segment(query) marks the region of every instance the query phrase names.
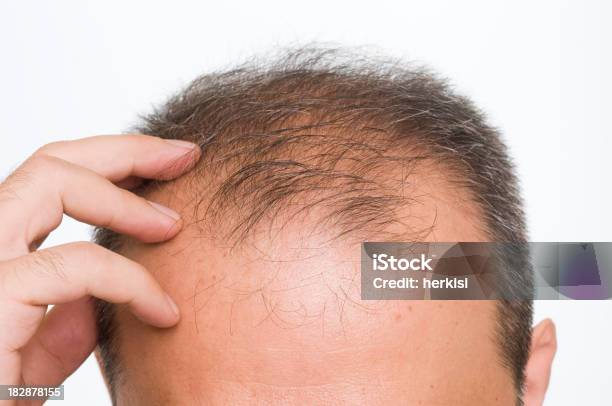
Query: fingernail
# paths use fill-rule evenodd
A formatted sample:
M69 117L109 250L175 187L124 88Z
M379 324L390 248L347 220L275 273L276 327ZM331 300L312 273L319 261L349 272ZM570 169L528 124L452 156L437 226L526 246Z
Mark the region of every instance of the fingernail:
M171 297L167 294L166 293L166 298L169 306L173 313L178 317L179 315L179 311L178 307Z
M191 142L183 140L171 139L165 139L165 141L175 146L177 146L181 148L192 150L196 148L198 146L197 145Z
M148 201L150 205L163 214L168 216L174 219L174 220L178 220L180 219L180 215L175 211L167 207L151 201Z

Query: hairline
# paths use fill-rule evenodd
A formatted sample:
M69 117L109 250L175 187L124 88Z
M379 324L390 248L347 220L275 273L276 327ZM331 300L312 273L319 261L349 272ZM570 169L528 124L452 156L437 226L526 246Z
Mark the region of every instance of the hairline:
M300 49L290 53L279 59L275 58L272 64L255 61L232 70L204 76L200 79L200 85L215 87L231 86L236 80L245 82L269 80L273 81L275 76L279 78L307 73L313 67L317 67L312 75L321 75L338 73L342 75L372 75L375 80L392 81L399 77L412 75L415 81L421 80L431 86L446 86L443 82L421 68L407 69L395 62L382 62L379 66L377 61L364 62L361 58L358 63L334 62L335 52L343 55L344 51L320 49ZM469 189L478 197L482 197L485 201L476 202L484 211L484 221L493 241L525 242L524 224L517 226L507 222L509 216L516 216L515 222L521 223L523 220L520 208L521 203L516 190L503 191L487 190L487 186L473 182ZM519 398L524 380L523 372L513 368L514 362L524 365L524 360L519 361L507 359L509 352L520 353L524 358L529 351L524 348L513 348L513 343L499 336L523 328L519 326L503 324L516 315L512 312L513 306L518 306L515 312L520 312L525 318L524 323L531 323L531 303L511 303L501 300L498 304L498 322L496 336L502 347L502 361L513 372ZM504 145L498 142L496 131L485 124L477 123L474 127L490 134L492 149L500 155L490 157L503 167L502 174L510 177L499 179L499 183L507 183L511 189L516 187L516 181L513 177L511 165L507 158ZM144 132L157 125L163 126L164 114L163 109L161 114L155 113L147 123L138 129ZM114 235L107 230L96 233L96 240L119 243L122 237ZM479 112L466 100L459 98L454 101L463 105L467 104L467 111L477 122L483 120ZM180 93L179 97L170 101L169 105L181 103L181 97L188 99L189 95L197 95L198 88L191 86ZM442 154L465 154L466 151L453 150L453 144L448 145L433 145ZM155 134L164 137L181 136L180 131L172 131L169 126L167 133ZM505 192L514 200L506 204L502 201ZM498 204L513 212L503 213L496 208ZM120 245L114 246L106 244L107 247L117 249ZM468 178L472 176L468 166L467 172ZM495 196L497 191L501 196ZM523 262L522 266L529 266Z

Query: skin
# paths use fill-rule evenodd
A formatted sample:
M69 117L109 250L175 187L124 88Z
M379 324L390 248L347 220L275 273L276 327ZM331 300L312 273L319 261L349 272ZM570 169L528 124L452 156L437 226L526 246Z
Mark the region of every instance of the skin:
M194 225L188 197L166 188L144 199L126 191L142 178L174 179L194 166L200 154L193 144L168 142L149 136L98 137L51 144L40 149L0 186L0 215L3 225L0 241L0 384L60 385L92 351L97 340L91 296L118 304L118 347L124 379L117 389L118 404L386 404L433 405L514 404L515 396L509 371L501 366L492 334L494 327L494 302L361 302L355 284L358 245L349 240L330 242L329 235L313 232L314 217L296 220L272 235L264 228L255 232L253 238L232 250L218 233L209 233ZM410 214L428 226L437 217L435 230L427 236L432 241L476 241L484 239L476 212L450 188L428 190L425 182L421 191L432 198ZM131 237L124 252L116 254L86 242L36 250L48 234L58 226L64 213L86 223L104 226ZM527 369L526 405L542 405L556 344L553 324L547 321L534 329L531 355ZM1 405L16 405L17 401L0 401ZM45 315L48 303L57 305Z
M283 226L264 224L254 230L251 237L237 245L223 238L226 228L222 223L211 230L195 224L193 201L179 182L148 196L180 211L188 226L170 242L153 245L129 241L121 253L145 266L177 301L184 318L172 331L154 329L142 324L126 311L119 310L117 320L119 326L117 346L125 383L117 392L119 405L206 404L302 404L515 405L516 394L509 371L500 365L497 342L493 339L496 314L495 302L360 301L359 284L360 249L358 240L341 239L330 242L334 235L313 226L322 214L315 212L289 221ZM463 192L458 193L432 170L433 175L419 174L413 184L421 202L405 210L414 230L428 229L435 222L434 230L427 234L426 241L486 241L479 214ZM276 224L283 224L290 216L290 212L280 215ZM375 234L362 238L376 241Z
M192 168L201 153L193 144L167 142L153 137L134 135L118 137L102 136L67 142L53 143L41 148L0 185L0 219L4 225L0 238L0 383L11 385L59 385L77 368L92 351L97 339L91 296L115 303L129 303L129 308L141 321L160 327L168 327L177 323L180 317L172 301L143 266L88 242L73 243L42 250L36 249L59 224L64 213L89 224L106 226L148 243L164 241L176 235L183 225L180 217L171 210L149 202L119 187L124 181L133 186L135 177L171 179ZM16 405L16 400L0 401L1 405ZM48 303L57 305L45 316Z

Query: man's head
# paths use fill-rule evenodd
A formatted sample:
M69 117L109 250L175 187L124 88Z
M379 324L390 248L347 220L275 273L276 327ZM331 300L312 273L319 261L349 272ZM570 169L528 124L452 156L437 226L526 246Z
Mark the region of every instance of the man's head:
M122 309L102 303L99 310L100 357L117 403L175 404L256 402L454 404L514 404L520 402L530 350L532 309L530 301L469 302L361 301L359 287L360 241L526 241L524 219L513 169L499 136L474 106L426 70L345 55L337 51L306 49L263 63L256 61L229 71L202 76L144 120L138 131L156 136L194 141L202 147L202 159L195 171L171 183L145 183L137 192L181 212L187 225L177 237L165 244L145 245L104 230L97 230L96 241L144 264L179 303L183 317L178 327L164 332L143 325ZM527 258L517 258L509 276L528 287L532 281ZM546 376L531 383L527 366L527 396L537 400ZM543 354L532 375L546 375L554 351ZM544 334L546 345L555 340Z

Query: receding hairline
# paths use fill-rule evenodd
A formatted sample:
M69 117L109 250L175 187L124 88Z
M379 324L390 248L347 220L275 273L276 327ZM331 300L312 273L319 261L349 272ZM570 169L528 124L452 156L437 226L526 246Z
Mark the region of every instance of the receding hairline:
M337 126L338 120L348 127L358 124L360 131L375 131L392 136L395 142L417 139L426 146L425 150L450 166L462 169L455 174L463 175L462 184L471 192L475 202L481 210L492 240L499 241L521 242L525 241L525 227L518 187L511 163L497 130L488 125L483 114L468 100L454 93L445 82L424 69L405 64L358 57L353 60L343 51L311 48L290 52L269 62L254 61L234 69L200 77L161 108L145 118L138 131L167 138L189 139L200 144L205 154L220 146L233 153L246 149L246 156L256 157L264 152L279 152L295 134L295 129L286 123L299 122L294 116L317 118L310 125L302 126L299 131L317 129L322 125ZM502 359L512 371L519 391L523 381L523 370L528 350L528 331L531 321L531 304L504 304L498 330L503 350ZM96 239L103 245L112 247L113 233L99 231ZM225 187L226 191L241 191L235 187ZM509 335L518 339L504 339L500 336ZM356 195L353 203L360 201Z
M483 214L471 190L461 179L466 169L435 158L434 154L416 147L417 140L407 142L408 146L396 145L393 153L387 152L390 148L367 134L358 136L350 129L331 129L319 128L319 132L297 130L311 125L292 125L291 140L286 147L276 149L266 156L246 148L242 152L246 157L239 159L232 152L223 158L224 145L208 153L192 172L173 182L157 182L148 185L139 192L147 197L157 196L171 203L176 203L186 215L188 223L195 222L204 234L237 246L263 228L273 227L279 230L299 220L308 219L303 225L316 231L323 228L327 231L328 242L338 239L350 243L376 238L392 241L426 241L430 232L436 230L437 212L428 220L416 215L422 205L436 210L438 201L453 206L457 214L471 218L477 241L484 241L491 238L491 232L485 224ZM332 164L325 162L335 156Z

